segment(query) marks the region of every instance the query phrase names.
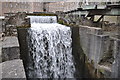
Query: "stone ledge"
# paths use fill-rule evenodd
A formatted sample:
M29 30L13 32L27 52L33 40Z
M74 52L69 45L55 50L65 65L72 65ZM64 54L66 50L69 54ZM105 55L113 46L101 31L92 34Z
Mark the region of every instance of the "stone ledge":
M1 71L2 78L26 78L24 69L22 60L18 59L14 60L8 61L6 61L2 63L0 63L0 68L2 68Z

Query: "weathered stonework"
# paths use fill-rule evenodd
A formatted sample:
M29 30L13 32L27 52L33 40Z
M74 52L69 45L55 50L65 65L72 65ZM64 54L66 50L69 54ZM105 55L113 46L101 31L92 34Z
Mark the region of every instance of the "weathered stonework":
M2 53L2 56L1 54L2 60L2 62L11 60L15 59L19 59L20 58L20 54L19 45L17 37L5 37L3 41L1 42L2 44L2 51L1 49Z
M92 73L92 77L97 78L118 78L119 76L119 69L120 71L119 64L120 66L119 59L119 50L120 50L118 45L120 45L119 43L120 37L119 39L119 35L117 35L116 39L111 38L111 36L115 35L116 34L112 34L112 35L108 33L109 34L105 34L104 30L100 28L95 27L91 27L92 25L94 26L90 21L90 24L87 24L87 22L84 26L84 22L80 22L80 17L78 17L74 15L66 15L61 13L61 14L59 13L58 22L59 20L61 24L69 26L77 26L75 25L79 26L79 30L80 40L81 46L86 56L85 62L88 69L90 73L91 75ZM85 26L86 25L88 26Z
M2 72L1 76L2 74L1 78L4 80L5 79L6 80L7 79L20 78L24 78L25 79L26 78L23 65L22 60L18 59L14 60L8 61L1 63L0 64L0 68L2 68L2 69L1 73Z

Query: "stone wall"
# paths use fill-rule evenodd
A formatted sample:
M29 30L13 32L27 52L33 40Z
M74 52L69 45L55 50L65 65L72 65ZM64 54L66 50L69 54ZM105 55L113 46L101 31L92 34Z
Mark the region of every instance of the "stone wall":
M10 12L14 13L21 12L43 12L43 3L39 2L0 2L0 8L1 12L0 10L0 15L4 15L4 13L9 13Z
M48 12L54 12L55 14L56 11L60 11L67 12L68 11L77 9L79 6L79 2L69 2L62 1L58 2L55 2L47 4L48 8L49 6Z
M102 29L100 28L91 27L87 26L80 26L80 39L81 45L85 54L86 55L89 62L92 63L95 68L96 69L101 72L104 76L106 78L116 78L120 77L119 72L120 68L119 57L120 47L119 49L120 44L120 40L119 38L114 36L115 37L112 37L108 35L106 35L104 34Z

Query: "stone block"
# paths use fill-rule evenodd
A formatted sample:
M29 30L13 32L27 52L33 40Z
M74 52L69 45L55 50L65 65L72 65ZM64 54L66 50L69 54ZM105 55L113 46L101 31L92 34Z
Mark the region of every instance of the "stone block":
M1 73L2 71L2 79L7 78L26 78L24 69L22 60L18 59L14 60L8 61L1 63L0 64L0 68L2 68L1 71L2 69Z
M2 55L1 53L2 61L2 62L5 61L9 60L18 59L20 58L20 52L19 45L17 37L5 37L6 38L2 41L1 50Z
M2 62L9 60L18 59L20 58L20 51L18 46L14 47L10 47L2 48Z

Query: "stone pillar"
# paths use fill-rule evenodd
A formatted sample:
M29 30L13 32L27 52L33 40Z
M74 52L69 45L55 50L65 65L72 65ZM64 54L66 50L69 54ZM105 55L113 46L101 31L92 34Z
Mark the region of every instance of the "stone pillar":
M28 62L30 61L29 57L27 56L29 56L28 51L28 44L27 37L28 33L27 32L28 28L17 28L18 36L19 43L20 47L20 57L23 61L24 66L25 70L25 73L27 71L26 66L30 65L29 64ZM27 77L27 74L26 75Z

